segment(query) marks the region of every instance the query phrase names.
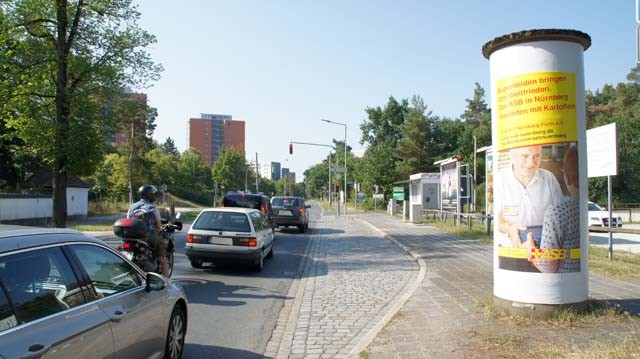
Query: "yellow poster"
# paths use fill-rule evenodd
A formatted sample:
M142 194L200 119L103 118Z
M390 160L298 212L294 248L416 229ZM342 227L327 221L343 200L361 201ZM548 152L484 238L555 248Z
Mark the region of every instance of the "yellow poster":
M497 150L500 151L523 146L577 141L576 84L575 74L567 72L535 72L496 80L497 111L496 116L498 133Z

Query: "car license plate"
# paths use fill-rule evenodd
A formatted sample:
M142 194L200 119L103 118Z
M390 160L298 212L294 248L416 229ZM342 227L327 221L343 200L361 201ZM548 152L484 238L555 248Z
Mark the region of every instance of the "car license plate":
M129 260L133 260L133 252L123 251L121 251L121 254L126 258Z
M284 216L292 216L292 212L288 210L279 210L278 214Z
M209 242L210 244L223 245L233 245L233 238L225 237L217 237L213 236L209 238Z

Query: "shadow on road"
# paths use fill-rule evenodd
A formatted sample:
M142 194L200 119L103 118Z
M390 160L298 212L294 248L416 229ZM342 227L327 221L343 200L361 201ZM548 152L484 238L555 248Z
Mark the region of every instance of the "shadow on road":
M640 298L635 299L631 299L613 300L608 299L604 301L615 307L623 310L630 312L636 316L640 316Z
M187 295L188 300L190 304L202 304L227 307L234 306L241 306L246 304L245 299L293 299L286 296L270 293L277 293L267 291L263 288L250 286L234 285L228 285L219 281L212 281L196 278L181 278L174 281L181 283Z
M183 358L186 359L217 358L250 359L270 359L270 357L243 350L231 348L227 348L215 346L211 346L196 344L185 343Z

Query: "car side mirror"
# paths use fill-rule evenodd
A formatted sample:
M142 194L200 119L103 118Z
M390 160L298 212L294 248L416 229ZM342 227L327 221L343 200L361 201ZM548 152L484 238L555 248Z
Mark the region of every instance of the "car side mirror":
M146 286L145 288L147 292L155 291L159 291L167 287L167 283L164 277L161 275L157 273L153 272L147 272L146 277Z

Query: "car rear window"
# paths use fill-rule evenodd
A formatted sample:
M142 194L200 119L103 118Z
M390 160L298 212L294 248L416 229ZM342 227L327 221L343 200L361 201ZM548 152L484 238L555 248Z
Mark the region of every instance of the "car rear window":
M252 196L232 195L228 195L224 197L223 203L224 207L236 207L249 208L261 210L261 201L260 197Z
M192 226L193 229L200 230L224 231L243 232L250 232L251 228L246 214L242 213L238 213L217 211L206 211L200 215Z
M293 207L299 207L299 199L295 198L274 198L273 201L272 205L274 206Z

